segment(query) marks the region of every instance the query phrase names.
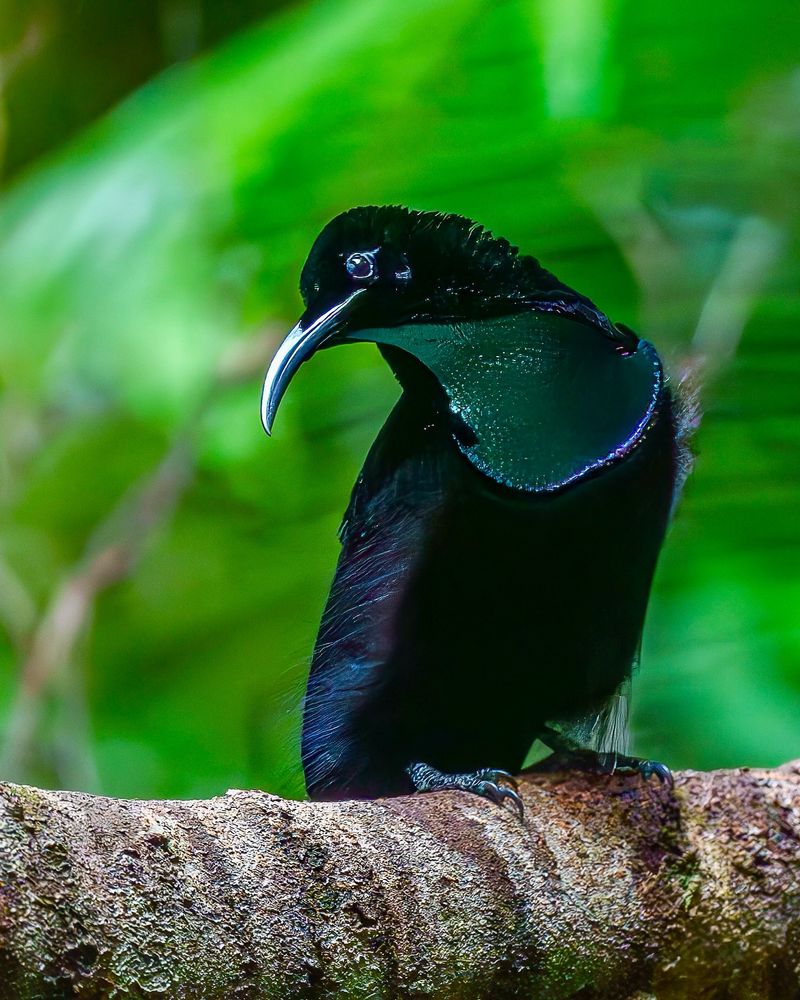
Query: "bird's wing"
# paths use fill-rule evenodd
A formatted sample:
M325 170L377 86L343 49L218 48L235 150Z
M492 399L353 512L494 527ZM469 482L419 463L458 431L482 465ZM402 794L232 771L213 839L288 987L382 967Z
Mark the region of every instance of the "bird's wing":
M359 771L369 762L370 752L360 744L369 739L370 707L377 699L396 638L396 616L444 493L441 442L430 415L420 412L418 406L404 396L398 403L372 447L356 483L340 531L342 550L315 646L304 707L302 758L308 791L323 798L359 788Z
M451 440L445 418L437 411L414 401L405 393L395 406L372 446L354 486L339 531L339 537L344 549L351 542L354 531L363 531L374 523L375 519L417 513L437 505L444 493L447 460L452 461Z

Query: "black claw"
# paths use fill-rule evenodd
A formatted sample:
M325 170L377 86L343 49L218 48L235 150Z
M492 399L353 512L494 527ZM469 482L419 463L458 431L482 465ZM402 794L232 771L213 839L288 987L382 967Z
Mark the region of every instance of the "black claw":
M666 784L670 788L674 787L674 778L669 767L662 763L655 761L647 760L643 760L639 762L638 770L646 780L654 774L662 784Z
M524 805L518 791L518 785L513 775L501 769L485 768L472 773L456 774L449 774L422 763L415 763L408 766L406 770L418 792L446 790L456 790L469 792L489 799L496 804L502 806L506 800L511 801L521 819L524 814Z
M513 803L521 820L524 816L524 805L520 796L516 790L509 787L497 784L489 781L487 793L492 800L501 806L506 799Z
M611 773L618 773L639 774L646 780L655 775L661 784L665 784L671 789L674 785L674 779L671 771L668 766L658 761L629 757L616 757L612 756Z
M514 791L518 791L519 785L516 779L510 772L501 769L485 768L476 773L478 776L496 784L501 784L510 786Z
M674 778L668 766L660 762L611 753L600 753L586 750L558 751L536 765L532 769L545 772L566 769L574 769L603 774L639 774L646 780L655 775L661 783L666 785L671 789L674 785Z

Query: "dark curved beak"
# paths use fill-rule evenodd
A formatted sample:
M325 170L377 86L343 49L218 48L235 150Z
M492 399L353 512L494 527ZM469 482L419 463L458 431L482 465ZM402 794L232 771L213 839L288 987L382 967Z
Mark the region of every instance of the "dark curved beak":
M352 313L355 301L367 288L357 288L346 298L319 315L310 317L308 310L282 342L273 358L265 377L261 397L261 420L266 434L270 434L277 409L291 379L301 365L345 327Z

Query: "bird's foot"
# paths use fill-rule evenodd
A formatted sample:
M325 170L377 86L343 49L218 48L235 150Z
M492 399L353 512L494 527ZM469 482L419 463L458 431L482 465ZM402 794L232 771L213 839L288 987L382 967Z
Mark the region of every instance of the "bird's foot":
M445 773L425 763L413 763L406 768L416 791L421 792L448 790L459 790L479 795L501 805L507 800L513 804L522 819L524 811L523 803L518 791L518 785L514 777L507 771L493 768L483 768L471 773Z
M611 753L597 755L607 759L606 766L610 773L639 774L646 780L655 775L661 784L665 784L672 789L674 785L674 779L670 767L660 762L652 760Z
M549 757L534 765L533 770L548 772L577 769L602 774L638 774L647 779L655 775L662 784L673 787L674 779L670 768L661 762L614 753L600 753L589 750L558 750Z

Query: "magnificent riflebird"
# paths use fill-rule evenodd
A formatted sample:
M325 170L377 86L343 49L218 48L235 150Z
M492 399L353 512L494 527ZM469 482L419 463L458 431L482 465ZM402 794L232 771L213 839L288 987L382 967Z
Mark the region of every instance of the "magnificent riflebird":
M371 448L355 484L340 532L341 552L314 651L304 703L301 756L311 798L372 797L438 788L458 788L519 804L513 780L537 737L557 751L581 747L614 752L616 706L637 659L651 583L684 462L674 395L655 349L509 243L462 216L388 207L359 207L337 216L320 232L303 268L299 285L306 309L270 364L262 392L262 423L269 434L279 402L297 368L320 348L353 342L374 342L395 374L403 393ZM646 774L667 774L660 764L616 756L617 763Z

